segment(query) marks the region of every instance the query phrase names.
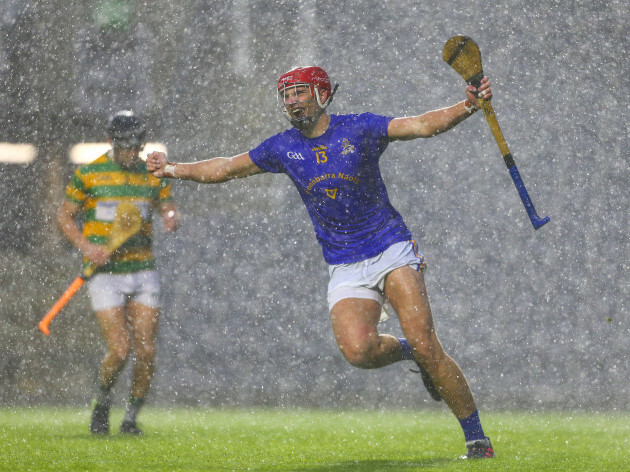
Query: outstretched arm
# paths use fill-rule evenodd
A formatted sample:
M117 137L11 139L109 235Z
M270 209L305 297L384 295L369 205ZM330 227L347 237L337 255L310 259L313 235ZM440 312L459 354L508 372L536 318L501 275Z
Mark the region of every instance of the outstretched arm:
M264 172L251 160L248 152L231 157L219 157L211 159L189 163L169 163L164 153L158 151L147 154L147 170L156 177L167 177L186 180L190 180L202 183L219 183L238 178L246 177Z
M396 118L390 121L388 128L388 134L390 141L399 140L409 140L419 138L426 138L438 135L452 128L472 114L478 109L477 97L481 94L485 100L489 100L492 96L491 85L487 77L484 77L478 89L471 85L469 85L465 88L467 99L452 106L427 112L417 116Z

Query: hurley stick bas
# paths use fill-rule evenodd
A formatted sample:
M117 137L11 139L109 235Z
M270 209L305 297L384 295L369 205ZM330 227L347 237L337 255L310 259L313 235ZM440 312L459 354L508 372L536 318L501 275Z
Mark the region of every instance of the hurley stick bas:
M475 41L466 36L456 35L449 39L445 44L443 50L443 60L449 64L468 84L479 87L484 76L479 48ZM524 206L535 231L550 221L549 217L540 218L537 213L513 159L502 132L490 101L482 98L477 99L487 121Z
M107 240L106 249L110 255L134 235L140 231L142 224L142 220L140 212L137 206L129 202L120 202L116 209L116 216L112 226L111 232ZM84 273L76 278L70 285L45 316L41 320L38 325L39 329L46 335L50 334L49 326L53 318L57 316L68 302L82 286L94 273L98 268L95 264L91 264L84 269Z

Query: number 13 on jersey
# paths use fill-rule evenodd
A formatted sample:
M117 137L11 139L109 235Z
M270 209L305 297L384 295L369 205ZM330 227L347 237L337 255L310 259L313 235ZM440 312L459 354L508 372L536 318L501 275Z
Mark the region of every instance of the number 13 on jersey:
M323 145L322 146L316 147L312 149L316 154L317 163L320 164L326 163L328 159L326 153L327 147Z

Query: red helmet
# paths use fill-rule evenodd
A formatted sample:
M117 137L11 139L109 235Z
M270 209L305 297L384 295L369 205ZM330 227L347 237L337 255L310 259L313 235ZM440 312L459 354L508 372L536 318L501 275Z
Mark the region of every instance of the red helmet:
M331 89L331 83L327 73L323 68L314 66L308 66L306 67L298 67L281 75L278 81L277 87L279 91L288 86L303 84L316 85L320 91L327 90L330 95Z
M322 114L324 110L331 102L338 85L331 89L331 83L327 73L323 68L314 66L309 66L305 67L297 67L283 74L279 77L277 85L278 97L278 103L284 114L294 126L298 127L311 124ZM284 103L283 96L289 87L295 87L299 85L304 85L310 88L311 95L315 100L319 107L319 111L312 115L301 118L292 118ZM322 102L321 97L321 91L327 91L327 96L326 100Z

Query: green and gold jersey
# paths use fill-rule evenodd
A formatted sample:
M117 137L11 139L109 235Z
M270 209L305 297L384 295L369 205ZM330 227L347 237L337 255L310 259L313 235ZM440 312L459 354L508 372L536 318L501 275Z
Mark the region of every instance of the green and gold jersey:
M92 162L77 168L65 192L66 199L80 206L83 213L83 235L92 243L105 245L115 217L117 205L121 202L128 201L138 206L142 215L142 229L115 252L108 263L99 270L104 272L125 273L156 268L152 250L152 220L153 212L159 205L172 200L172 190L166 180L157 178L148 173L145 163L141 161L133 168L128 170L121 167L113 159L110 150ZM84 267L89 263L84 257Z

